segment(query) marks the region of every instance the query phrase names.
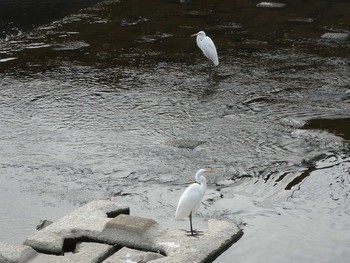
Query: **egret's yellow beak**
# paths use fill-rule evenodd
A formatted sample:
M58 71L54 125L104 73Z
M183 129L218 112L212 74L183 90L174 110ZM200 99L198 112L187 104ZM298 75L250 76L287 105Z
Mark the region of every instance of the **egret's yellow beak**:
M193 37L198 35L198 33L196 33L192 35L189 37Z
M206 172L212 173L213 172L218 172L215 170L206 170Z

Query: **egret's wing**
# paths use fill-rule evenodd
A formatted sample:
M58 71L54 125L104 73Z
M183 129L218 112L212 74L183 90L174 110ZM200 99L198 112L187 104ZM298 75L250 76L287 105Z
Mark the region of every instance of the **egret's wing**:
M198 208L201 202L203 197L202 190L199 184L195 183L193 183L186 189L180 198L179 201L177 209L175 215L176 220L182 219L183 218L187 216L192 212L195 212L195 208L199 209Z
M216 48L214 43L210 37L206 36L202 42L200 47L203 52L203 53L208 59L212 60L215 65L217 65L219 64L217 52Z

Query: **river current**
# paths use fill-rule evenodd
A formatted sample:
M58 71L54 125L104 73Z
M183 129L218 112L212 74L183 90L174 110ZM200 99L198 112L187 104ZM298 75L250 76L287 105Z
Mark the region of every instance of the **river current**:
M211 168L219 171L209 178L208 189L202 205L194 219L195 228L205 228L208 218L234 220L244 231L243 237L214 262L268 262L347 262L350 258L350 157L349 153L350 109L349 39L338 40L321 38L324 33L349 33L350 21L348 14L350 4L345 1L285 1L285 8L257 8L258 1L195 1L184 3L177 1L107 1L93 1L84 9L70 9L63 15L24 27L7 27L0 41L0 150L1 186L0 227L1 241L20 243L33 232L41 219L56 220L81 205L97 198L112 198L131 207L131 214L150 217L170 228L188 228L188 221L174 221L174 214L179 196L188 184L193 182L195 172L201 168ZM214 41L218 50L220 65L212 69L212 78L208 78L208 64L191 35L203 29Z

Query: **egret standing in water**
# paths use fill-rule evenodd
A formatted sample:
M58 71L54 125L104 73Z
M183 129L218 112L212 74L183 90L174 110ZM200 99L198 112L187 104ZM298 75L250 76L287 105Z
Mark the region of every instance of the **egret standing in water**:
M190 227L191 235L194 235L192 224L192 214L196 212L200 206L202 200L204 196L206 189L206 178L204 177L204 173L208 173L215 172L215 170L200 169L195 176L196 183L189 185L180 198L175 215L175 220L179 220L189 215L190 223Z
M216 48L214 43L210 37L206 35L204 31L201 31L197 33L192 35L191 36L191 37L196 36L196 41L198 46L202 51L205 56L210 60L212 61L215 66L217 66L219 63L217 52ZM209 70L209 79L210 77L210 71L211 67Z

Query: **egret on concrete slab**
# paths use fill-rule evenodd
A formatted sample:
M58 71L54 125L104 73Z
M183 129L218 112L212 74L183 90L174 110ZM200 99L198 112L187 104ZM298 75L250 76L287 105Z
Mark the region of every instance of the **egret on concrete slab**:
M194 183L188 186L181 196L179 200L175 215L175 220L179 220L189 215L190 223L190 228L191 234L193 237L194 233L192 223L192 216L198 209L204 196L206 189L206 178L204 177L204 173L208 173L215 172L215 170L200 169L195 176L196 183Z

